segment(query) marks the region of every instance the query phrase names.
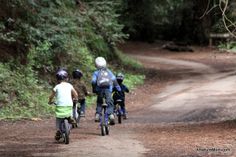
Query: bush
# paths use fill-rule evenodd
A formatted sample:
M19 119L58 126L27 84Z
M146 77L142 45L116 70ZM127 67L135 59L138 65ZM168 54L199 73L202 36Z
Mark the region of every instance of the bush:
M17 119L19 118L26 117L30 118L31 117L39 117L42 115L48 115L52 112L52 108L47 105L48 90L42 86L39 85L34 72L30 67L24 67L24 69L21 65L17 65L10 63L4 64L0 62L0 81L2 86L0 90L0 102L5 105L1 105L0 119L5 118Z
M82 69L85 78L90 78L92 73L95 69L94 62L94 58L98 56L103 56L107 59L112 60L119 60L119 62L123 62L128 66L130 66L129 60L123 60L124 56L119 57L123 59L117 59L115 43L121 41L126 35L122 33L123 25L117 22L118 15L116 11L116 7L119 3L100 1L93 2L85 1L85 9L83 13L75 4L73 0L44 0L40 1L30 0L10 0L5 3L0 2L0 7L2 15L0 25L0 46L9 49L9 47L14 47L10 53L14 59L5 63L0 63L0 81L2 85L0 89L0 99L1 109L0 118L38 117L51 115L53 111L53 107L47 105L48 97L51 89L54 84L54 73L58 67L64 67L68 69L69 73L76 68ZM90 79L85 79L86 83L90 86ZM130 78L134 80L135 76ZM88 99L93 101L93 98Z

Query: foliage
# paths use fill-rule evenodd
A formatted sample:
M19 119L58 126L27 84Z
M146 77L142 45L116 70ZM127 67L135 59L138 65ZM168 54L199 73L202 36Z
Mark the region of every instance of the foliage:
M183 0L169 0L165 1L157 0L148 0L144 1L132 0L123 0L123 7L121 10L122 13L121 20L125 24L125 28L126 32L130 34L131 38L142 39L150 40L151 41L155 39L158 32L163 31L165 30L158 30L161 29L169 29L174 27L172 27L174 24L177 29L180 24L182 19L181 18L178 13L179 12L186 6L183 5ZM175 17L174 19L172 18Z
M236 53L236 42L235 41L231 41L231 42L224 43L220 43L218 46L218 48L222 50L227 50L225 51Z
M137 70L141 70L142 68L142 64L136 60L122 53L121 51L117 50L116 53L118 57L121 61L122 65L117 66L120 68L124 67L123 68L127 69L132 68Z
M128 87L131 89L132 89L138 85L143 84L143 82L145 78L145 76L143 75L139 75L141 74L137 75L136 73L136 75L128 73L126 74L125 75L124 85L125 83L127 86Z
M0 1L0 46L8 50L4 54L12 55L14 59L5 63L0 63L0 81L2 85L0 89L0 119L5 118L39 117L51 115L53 111L53 107L47 104L48 96L53 85L55 84L53 79L55 70L59 67L64 67L68 69L69 73L76 68L82 69L85 78L89 78L92 72L95 68L93 63L96 56L103 56L107 59L117 60L117 55L115 47L115 42L120 42L128 36L122 32L123 25L118 22L119 15L116 8L122 4L117 1L91 1L84 1L85 9L82 10L75 5L75 1L71 0L9 0L7 1ZM95 98L89 98L89 103L93 102ZM86 83L90 86L90 80L86 79ZM133 75L132 79L136 78Z
M236 1L222 0L218 1L212 0L191 1L187 0L168 0L164 1L160 0L122 0L122 6L120 10L121 15L120 19L125 25L124 32L130 34L131 39L136 40L142 40L154 43L155 39L168 40L175 40L188 42L201 43L207 43L207 38L210 31L219 32L231 32L233 36L235 29L235 15Z
M38 86L38 81L35 76L35 72L28 66L23 68L20 64L17 65L13 63L0 63L0 81L2 86L0 89L0 101L2 105L0 106L1 110L0 115L0 119L5 118L16 119L14 118L31 117L35 116L39 117L42 115L49 115L52 111L47 104L47 98L46 100L48 90L39 85Z
M124 26L122 24L118 23L118 17L121 15L117 14L117 9L121 7L121 4L119 3L115 3L112 1L98 0L96 1L87 1L87 4L91 9L87 11L88 16L92 16L96 22L96 23L100 29L99 31L100 31L104 34L107 39L108 42L114 45L115 45L116 42L124 41L122 40L128 36L124 34L123 35L122 30ZM95 16L96 14L96 18Z

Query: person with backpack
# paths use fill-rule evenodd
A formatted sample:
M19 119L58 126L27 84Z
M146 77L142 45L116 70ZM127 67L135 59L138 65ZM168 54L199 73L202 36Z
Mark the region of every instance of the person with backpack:
M73 101L77 101L78 97L77 93L71 84L67 82L68 78L68 74L65 69L59 69L56 74L57 81L58 83L53 89L49 98L48 104L52 104L53 103L53 99L55 96L56 100L56 106L55 110L56 118L56 126L57 132L56 130L55 140L59 140L61 137L60 127L61 121L63 121L65 117L68 117L69 118L69 122L73 125L75 124L75 120L70 116L72 116L73 108L72 110L73 102Z
M119 102L121 109L122 110L124 119L127 119L127 112L125 106L125 92L128 93L129 93L129 90L126 85L123 84L123 81L125 77L122 73L118 73L116 76L117 81L121 89L121 91L120 92L115 89L117 88L113 88L113 95L114 105L118 104L118 100L121 100L121 102Z
M107 68L106 61L103 57L97 57L95 60L95 65L97 69L93 74L92 77L92 85L93 93L96 93L97 95L97 104L95 118L95 122L99 122L99 120L101 113L102 110L103 98L105 98L105 101L107 105L108 105L107 110L109 117L110 124L113 125L115 124L115 120L113 112L114 110L114 105L112 97L112 91L114 86L118 92L122 90L117 82L115 75Z
M78 101L80 105L80 117L85 117L85 113L86 101L86 96L88 96L89 92L88 92L84 82L83 83L81 79L83 76L83 74L81 70L77 69L72 72L73 79L72 82L71 82L78 94Z

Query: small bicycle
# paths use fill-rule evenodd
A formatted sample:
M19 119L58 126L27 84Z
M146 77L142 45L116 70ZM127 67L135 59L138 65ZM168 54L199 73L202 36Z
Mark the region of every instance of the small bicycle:
M70 122L71 118L70 117L67 117L63 118L59 118L60 122L59 128L60 134L60 138L59 138L55 140L60 141L60 139L63 139L63 141L65 144L69 144L70 138L69 139L70 132L72 128L72 124ZM54 102L50 103L56 105L56 103Z
M71 127L72 129L72 124L69 123L69 117L64 117L66 118L62 118L60 125L61 138L62 138L64 143L67 144L69 144L70 138L69 138ZM58 142L60 140L59 138Z
M100 122L101 134L102 136L109 135L109 129L110 131L109 122L109 117L107 111L107 106L108 106L105 102L106 101L102 101L105 103L102 104L102 111L100 117Z
M122 122L122 118L124 114L121 108L121 104L122 100L120 99L116 100L117 104L116 104L114 113L115 113L118 119L118 123L121 124Z

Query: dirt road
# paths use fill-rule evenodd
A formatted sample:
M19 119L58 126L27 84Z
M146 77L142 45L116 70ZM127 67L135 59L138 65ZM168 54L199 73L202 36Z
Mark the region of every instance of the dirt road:
M139 157L159 156L163 157L216 156L236 156L236 122L233 120L236 116L236 105L235 101L236 91L236 69L235 55L223 53L217 53L211 50L196 48L194 53L172 53L163 50L157 45L148 45L140 43L134 43L121 48L133 57L141 61L147 69L147 78L145 84L132 91L127 97L127 106L129 113L129 119L125 121L122 125L117 124L111 128L111 135L104 137L100 136L100 131L97 123L93 123L94 111L93 109L88 110L86 117L82 120L80 128L72 130L71 139L71 143L67 145L58 144L53 141L54 129L54 119L50 119L46 121L24 121L12 123L6 122L0 122L1 126L0 133L1 137L0 152L0 156L64 156L95 157L107 156L116 157L120 156ZM30 129L30 133L25 131Z

